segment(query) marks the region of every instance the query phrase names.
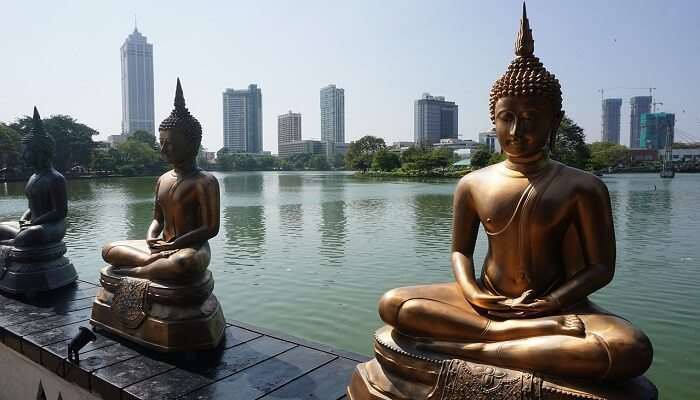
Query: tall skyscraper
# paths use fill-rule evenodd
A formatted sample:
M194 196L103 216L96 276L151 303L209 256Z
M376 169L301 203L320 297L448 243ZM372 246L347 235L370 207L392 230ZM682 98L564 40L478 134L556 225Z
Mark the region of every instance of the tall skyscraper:
M432 96L428 93L424 93L421 99L415 100L414 107L414 141L417 145L428 146L439 142L441 139L458 138L458 106L455 102L445 101L444 96Z
M223 93L223 115L224 149L230 152L260 153L263 149L262 136L262 97L260 88L255 84L250 84L247 90L242 90L226 89Z
M637 96L631 98L630 101L631 110L630 115L630 148L642 148L646 147L640 142L640 133L641 115L652 112L651 111L652 96Z
M673 140L675 123L675 114L659 112L660 113L650 113L642 114L640 122L640 147L651 149L662 149L666 146L667 134L670 134L671 139Z
M621 109L622 99L616 98L610 98L602 100L602 124L601 141L609 143L620 144Z
M345 143L344 118L344 89L338 88L333 83L320 90L321 127L321 140L328 143ZM334 151L334 146L328 146L330 152Z
M282 144L301 140L301 114L290 111L289 112L278 116L278 154L280 149Z
M147 42L147 38L135 28L133 33L128 36L121 48L122 105L122 134L129 135L138 130L144 130L155 135L154 110L153 52L153 46Z

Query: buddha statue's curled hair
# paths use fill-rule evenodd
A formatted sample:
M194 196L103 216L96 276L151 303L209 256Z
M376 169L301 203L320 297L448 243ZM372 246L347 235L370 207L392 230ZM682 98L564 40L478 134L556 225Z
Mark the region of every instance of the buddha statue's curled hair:
M509 65L504 75L494 82L490 94L490 100L489 104L491 121L495 123L495 108L497 100L502 97L511 96L542 96L551 99L556 111L561 111L562 103L561 87L554 74L548 72L538 58L534 56L534 42L526 12L525 4L523 4L523 16L521 20L520 30L515 46L516 57Z
M36 107L34 107L32 122L32 126L29 133L23 136L21 140L22 144L28 148L33 152L43 154L45 158L51 160L53 157L55 149L55 139L45 131L42 120Z
M173 130L177 130L182 132L189 143L192 144L192 151L194 155L199 151L202 135L202 130L201 125L197 119L191 115L189 111L186 107L183 92L179 78L178 77L174 104L174 108L170 115L160 123L159 130L164 131Z

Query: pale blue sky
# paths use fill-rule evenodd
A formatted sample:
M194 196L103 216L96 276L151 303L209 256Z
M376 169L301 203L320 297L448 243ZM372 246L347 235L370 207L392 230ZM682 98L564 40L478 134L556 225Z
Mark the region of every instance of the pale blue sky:
M156 125L170 113L176 76L181 77L188 106L204 127L204 145L215 151L222 146L221 92L226 88L242 89L256 82L263 92L264 149L277 152L277 115L290 110L302 113L303 138L320 138L319 89L332 82L346 89L346 139L353 140L367 134L379 135L389 142L413 139L413 101L426 91L459 103L459 133L465 138L475 138L478 131L490 128L487 105L490 86L504 71L511 58L521 10L520 0L484 1L220 1L2 1L0 12L0 121L10 122L38 106L42 115L69 114L100 131L102 137L120 132L121 100L119 48L133 28L136 13L139 29L154 46ZM665 104L659 110L677 113L677 127L700 140L700 1L652 1L573 1L529 0L528 11L536 44L535 53L562 82L565 112L584 128L589 142L600 138L600 88L656 86L655 98ZM628 144L629 103L623 103L622 144ZM609 89L612 98L648 94L643 90Z

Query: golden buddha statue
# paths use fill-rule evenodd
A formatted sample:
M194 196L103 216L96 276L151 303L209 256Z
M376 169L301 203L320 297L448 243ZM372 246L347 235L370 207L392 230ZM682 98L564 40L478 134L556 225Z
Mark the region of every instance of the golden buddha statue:
M26 164L32 167L34 171L26 184L25 191L28 202L28 208L17 222L0 222L0 290L12 293L30 294L54 289L68 285L77 279L77 274L73 266L64 255L67 251L63 239L66 229L67 204L66 181L62 174L54 169L52 163L55 147L54 139L45 130L39 113L35 106L31 131L22 138L23 151L22 156Z
M417 399L498 398L495 387L520 393L518 398L547 398L544 393L559 393L564 398L576 398L583 393L594 398L653 398L653 385L639 377L651 364L653 351L649 339L628 321L596 306L587 297L610 282L615 270L615 241L610 200L606 185L593 175L549 159L548 152L555 146L556 133L563 116L560 83L534 55L534 42L524 6L514 59L503 76L494 83L491 93L490 112L506 161L467 174L459 182L454 193L452 259L455 282L395 289L384 294L379 303L379 315L387 325L375 334L375 359L357 368L348 391L352 400L379 399ZM480 278L476 278L473 255L480 223L484 227L489 243ZM519 382L513 390L511 382Z
M159 127L161 158L175 167L158 178L155 190L154 216L146 235L146 240L128 240L109 243L102 248L103 259L110 265L101 271L102 290L98 294L94 304L91 322L96 326L162 351L178 351L204 349L217 346L222 337L225 323L220 305L213 293L213 278L208 268L211 252L208 241L219 233L219 186L216 178L196 166L196 157L200 147L202 132L201 125L187 110L180 82L178 78L175 99L175 107L170 116Z

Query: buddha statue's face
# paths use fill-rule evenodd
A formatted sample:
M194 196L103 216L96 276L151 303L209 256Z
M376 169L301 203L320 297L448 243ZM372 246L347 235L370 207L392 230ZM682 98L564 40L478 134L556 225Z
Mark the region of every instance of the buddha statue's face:
M496 133L502 149L508 158L530 158L543 152L552 134L558 128L563 116L562 112L556 109L552 101L544 96L509 96L498 99L495 106L495 121Z
M178 129L172 129L170 130L161 130L159 133L160 150L161 158L166 162L172 164L178 164L193 159L191 148L190 150L191 145L186 139L184 133Z

